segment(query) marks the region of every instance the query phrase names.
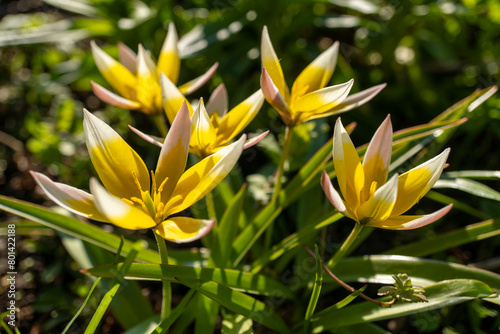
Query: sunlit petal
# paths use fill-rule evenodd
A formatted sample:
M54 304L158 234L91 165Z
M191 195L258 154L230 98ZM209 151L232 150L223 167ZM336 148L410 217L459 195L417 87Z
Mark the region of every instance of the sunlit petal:
M220 120L227 114L228 110L228 96L227 91L224 84L222 82L213 92L210 97L206 105L207 112L211 117L216 116L217 124L218 124Z
M313 113L317 115L334 107L341 103L347 96L352 87L354 80L352 79L345 83L321 89L305 95L299 98L294 102L293 102L291 107L294 112L309 113Z
M326 50L304 69L294 82L291 93L292 96L301 96L306 94L323 88L327 85L331 78L335 68L337 60L339 47L339 43L335 42L331 47Z
M131 73L135 74L137 70L137 56L134 51L133 51L127 46L123 43L122 42L118 42L117 47L118 45L119 59L120 63L126 67Z
M158 76L162 73L168 77L175 85L178 81L180 69L180 60L177 43L178 43L178 36L174 25L171 21L169 24L168 32L161 50L160 55L158 59Z
M94 41L91 41L91 47L94 59L99 70L108 83L121 95L128 99L135 100L135 96L136 78L127 68L111 57L101 49L97 45Z
M288 99L289 91L285 81L281 65L272 45L268 32L267 28L265 25L262 32L261 49L261 56L262 66L266 69L269 76L281 95L285 101Z
M394 175L389 181L376 190L372 196L357 209L357 216L362 224L372 221L382 221L389 218L397 198L398 192L398 175Z
M331 182L327 172L324 170L321 179L321 185L327 197L331 203L339 212L348 217L352 218L348 212L346 206L344 202L338 193L333 186Z
M146 141L152 144L161 148L163 145L162 139L163 140L165 140L154 136L146 134L135 128L130 125L129 124L129 128L140 137Z
M161 150L155 174L155 178L157 186L162 185L161 200L164 204L167 202L184 170L186 165L190 140L191 124L189 113L187 106L183 104L176 117L166 137ZM168 177L168 181L164 182Z
M266 68L263 68L261 78L261 86L262 92L265 98L268 102L270 104L278 111L283 118L284 122L288 124L287 120L290 116L290 113L288 105L281 94L271 78L268 74Z
M170 200L167 204L166 211L171 214L181 211L195 203L213 189L218 183L224 179L234 166L240 156L246 139L244 134L239 140L221 149L215 153L201 161L186 171L181 177Z
M150 179L148 171L143 161L135 151L109 126L84 109L84 130L87 146L91 160L103 184L110 193L121 198L141 197L141 193L136 185L133 174L135 174L143 191L149 190L150 183Z
M178 243L185 243L194 241L200 239L212 229L215 223L215 220L206 220L183 217L173 217L164 221L153 229L155 232L162 237L167 240Z
M420 200L433 186L440 177L450 151L449 147L439 155L432 159L399 176L398 192L400 195L397 200L391 216L398 216L405 212Z
M324 117L349 111L362 105L368 102L373 98L384 88L385 88L386 84L385 83L370 88L354 94L350 95L343 101L340 104L328 111L321 116Z
M270 131L268 129L267 131L255 137L251 138L250 138L246 141L244 146L243 149L246 149L255 145L268 135Z
M365 174L365 189L370 188L372 182L376 182L379 186L385 183L387 179L392 150L392 136L393 134L390 116L388 116L377 130L369 144L363 160L363 166Z
M136 89L137 99L142 105L142 111L151 114L161 111L161 97L159 93L160 92L159 79L155 69L155 66L148 52L140 44L137 61L137 85Z
M90 183L90 190L95 199L95 204L99 211L113 224L119 227L127 229L135 230L155 227L157 225L150 215L138 207L127 204L118 197L112 195L105 190L95 178L91 178Z
M357 152L348 134L342 125L340 118L338 118L335 126L333 142L333 159L338 182L340 188L345 200L351 207L354 211L359 206L361 193L364 186L364 172Z
M166 76L162 74L161 77L161 86L163 105L164 110L169 121L172 124L174 120L177 113L181 107L184 102L187 104L191 116L193 114L193 110L190 103L174 84Z
M199 152L204 152L212 146L217 146L222 143L217 142L216 132L211 122L203 102L203 99L200 99L200 102L194 112L192 117L191 124L192 129L191 132L191 139L190 144L194 151Z
M81 216L104 222L108 222L108 219L99 212L94 203L94 199L92 195L84 191L64 184L51 181L46 175L31 171L31 174L39 186L52 201L69 211Z
M96 83L90 80L94 94L100 99L104 102L115 106L121 108L133 110L141 107L140 103L127 99L115 94Z
M449 205L433 213L425 215L404 215L400 216L392 217L384 221L379 222L375 222L372 224L367 224L370 225L375 226L380 228L398 230L406 230L419 228L432 223L443 217L445 215L451 210L453 204L449 204Z
M213 75L216 71L218 67L219 64L216 62L209 70L200 76L184 84L179 87L179 91L183 94L188 95L196 91L197 90L207 82Z

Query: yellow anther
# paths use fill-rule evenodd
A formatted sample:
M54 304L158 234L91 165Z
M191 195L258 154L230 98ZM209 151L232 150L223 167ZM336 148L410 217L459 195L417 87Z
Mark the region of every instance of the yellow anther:
M129 205L133 206L134 204L135 203L130 200L125 198L122 198L122 201Z
M163 189L169 178L167 176L162 182L159 187L158 189L158 193L160 193L164 190Z
M143 191L139 181L135 172L136 171L132 171L132 175L135 183L138 188L141 192L142 193Z

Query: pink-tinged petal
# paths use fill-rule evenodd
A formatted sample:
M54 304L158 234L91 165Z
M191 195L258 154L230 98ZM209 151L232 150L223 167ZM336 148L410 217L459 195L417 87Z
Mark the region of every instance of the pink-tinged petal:
M178 36L174 25L171 21L169 24L168 32L161 50L160 55L158 61L158 76L162 73L168 77L174 84L177 84L180 70L180 60L178 48Z
M283 120L287 125L291 120L291 114L288 105L281 94L271 78L268 74L266 68L263 68L260 82L263 95L268 102L270 104L278 111L283 119Z
M149 135L146 134L135 128L130 125L129 124L129 128L140 137L146 141L152 144L161 148L163 145L159 138Z
M348 95L353 85L354 80L352 79L347 82L342 84L341 84L324 88L307 94L299 98L291 104L291 108L294 112L298 112L313 116L322 114L341 103Z
M164 213L170 215L182 211L198 201L214 188L222 181L233 168L240 156L246 139L244 134L239 140L221 149L215 153L202 160L186 171L181 177L169 201L166 206Z
M127 68L111 57L100 48L97 45L94 41L91 41L91 47L93 56L96 64L100 72L109 84L121 95L130 100L135 100L135 96L136 78Z
M291 94L293 100L299 97L323 88L328 84L333 74L337 60L339 48L339 43L336 42L321 54L302 71L293 84Z
M382 221L386 219L390 216L397 198L398 192L398 176L396 173L390 180L375 191L368 199L368 200L361 204L357 211L357 216L361 224L365 224L371 221ZM373 189L365 187L365 191L371 192Z
M135 178L140 185L143 191L149 191L150 187L150 176L147 168L140 156L108 125L84 109L84 130L86 142L90 157L96 171L107 190L112 194L120 198L127 198L136 197L141 198L141 191L137 185Z
M161 91L159 83L159 78L156 72L155 66L148 52L140 44L137 60L137 84L136 91L137 99L141 105L141 111L147 114L156 114L161 112L161 97L160 93Z
M261 90L260 89L235 107L221 120L217 130L217 136L220 141L225 143L239 134L254 119L264 103L264 97Z
M162 203L166 203L173 191L179 179L183 173L187 162L191 131L191 122L189 112L185 102L180 109L165 139L159 158L155 174L156 183L158 187L162 186L161 197Z
M191 138L190 140L191 152L203 158L209 155L212 148L219 146L220 143L217 141L216 130L212 124L204 105L202 98L200 101L192 116L191 123Z
M351 95L347 97L344 101L337 106L326 112L324 116L329 116L335 114L343 113L358 107L368 102L373 98L384 88L385 88L386 84L384 83Z
M46 175L31 171L30 173L38 185L52 201L67 210L81 216L92 219L104 222L108 222L108 219L99 212L94 203L94 199L92 195L84 191L64 184L51 181Z
M350 208L355 211L359 205L361 193L364 187L364 180L365 178L363 168L357 151L342 124L339 117L335 125L333 140L333 158L335 170L340 189L345 201Z
M325 194L333 206L341 213L345 216L355 220L349 213L344 202L337 191L336 191L331 182L327 172L324 170L321 179L321 185L323 189Z
M376 131L369 144L363 160L363 166L365 174L365 189L369 189L373 181L376 182L379 186L385 183L387 179L392 150L392 140L393 132L389 114L384 121Z
M267 131L255 137L253 137L249 139L246 141L244 146L243 149L246 149L251 147L255 145L268 135L270 131L268 129Z
M118 42L118 47L119 57L120 63L124 65L131 73L135 74L137 70L137 56L134 51L133 51L127 46L123 43L122 42Z
M227 114L228 110L228 96L227 91L224 84L222 82L213 92L210 97L206 105L206 109L208 114L216 119L218 124L220 120Z
M141 108L141 104L137 102L127 99L115 94L96 83L91 81L92 88L94 93L98 98L104 102L120 108L132 110Z
M90 183L90 190L95 199L95 204L99 211L113 224L122 228L134 230L156 227L156 223L151 216L140 207L127 204L123 200L118 197L111 195L95 178L91 178Z
M399 216L408 210L420 200L434 185L439 178L445 165L450 149L448 148L439 155L428 161L399 176L398 194L399 194L391 216Z
M407 230L419 228L432 223L436 221L446 215L452 208L453 204L449 204L449 205L433 213L425 215L405 215L394 217L392 217L387 220L379 222L373 222L367 225L380 228L398 230Z
M164 110L169 121L172 124L175 118L183 103L186 103L191 116L194 112L190 103L171 80L163 74L161 76L161 86L163 105Z
M209 70L200 76L180 86L179 89L180 92L186 95L188 95L194 92L200 88L213 76L217 69L219 65L217 61Z
M215 220L206 220L183 217L173 217L164 221L153 229L155 232L166 240L178 243L185 243L194 241L199 239L206 235L211 230L215 224Z
M281 65L272 45L268 32L267 28L265 25L262 32L261 47L261 57L262 67L267 69L269 76L274 83L281 96L287 101L289 94L289 90L287 85L285 81Z

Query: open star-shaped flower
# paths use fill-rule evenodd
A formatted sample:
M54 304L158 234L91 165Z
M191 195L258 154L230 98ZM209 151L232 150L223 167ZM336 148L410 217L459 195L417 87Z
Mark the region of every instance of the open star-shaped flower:
M338 182L343 198L339 194L333 186L326 172L323 173L321 183L325 193L330 201L339 212L361 224L371 226L388 229L414 229L431 223L443 217L452 208L451 204L433 213L425 215L402 215L421 199L433 186L440 176L449 153L449 148L437 156L401 175L395 174L387 181L392 148L392 127L389 115L376 132L369 144L362 163L358 154L348 134L344 128L339 117L335 126L333 144L333 159Z
M245 140L244 135L237 141L202 160L192 167L185 171L188 153L191 125L188 108L184 105L179 112L163 144L155 171L150 173L142 159L114 130L89 112L85 111L84 128L86 142L91 160L103 185L93 177L90 181L90 194L82 190L52 181L43 174L32 172L33 177L50 199L70 211L82 216L104 222L108 222L120 227L133 230L151 228L165 239L176 242L187 242L198 239L207 233L214 224L214 220L204 220L172 215L179 213L198 201L214 188L231 170L241 154Z

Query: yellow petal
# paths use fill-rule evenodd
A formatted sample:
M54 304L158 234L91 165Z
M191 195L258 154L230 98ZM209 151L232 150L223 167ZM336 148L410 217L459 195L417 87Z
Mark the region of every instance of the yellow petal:
M296 125L295 122L294 115L292 115L288 105L284 98L281 94L271 78L267 72L265 66L262 71L260 83L261 85L261 89L266 100L278 111L282 118L285 124L292 126Z
M141 105L141 109L144 113L151 114L155 114L161 112L161 91L159 83L159 78L156 72L154 64L148 52L140 44L137 61L137 86L136 90L137 98Z
M390 116L388 116L377 130L369 144L363 161L363 166L365 174L365 189L369 189L372 183L372 182L376 182L379 186L385 183L387 179L392 150L392 135L393 135L391 122L390 120ZM364 195L368 196L368 193Z
M135 95L136 79L134 75L124 66L100 49L94 41L91 41L91 46L94 59L100 72L109 84L121 95L128 99L132 100L136 99Z
M108 222L108 219L99 212L94 203L94 198L91 194L76 188L64 184L51 181L46 175L31 171L31 174L37 183L49 198L60 206L71 212L84 217L104 222Z
M324 113L323 117L341 113L346 112L364 104L368 102L373 98L384 88L385 88L386 84L385 83L370 88L354 94L350 95L343 101L340 104L325 112Z
M360 223L365 224L372 221L382 221L389 218L397 198L398 182L398 176L394 175L388 182L377 189L373 195L357 209L357 217Z
M398 198L397 200L391 216L398 216L404 213L420 200L433 186L440 176L446 162L450 149L447 149L439 155L428 161L399 176L398 193Z
M261 49L261 55L262 67L266 68L267 72L279 91L281 95L286 102L288 100L289 92L288 86L286 84L283 73L281 65L272 45L268 32L267 28L265 25L262 32Z
M186 103L191 116L193 114L193 110L191 105L185 97L174 84L166 76L162 74L161 77L161 86L163 106L165 113L171 125L183 103Z
M167 204L164 212L169 215L179 212L187 208L202 198L215 187L218 183L222 181L235 165L240 156L246 139L244 134L239 140L221 149L215 153L204 159L186 171L181 177L174 191L170 200Z
M178 43L178 37L175 26L172 22L169 25L168 32L166 38L162 47L158 61L158 76L162 73L168 77L174 84L177 84L180 70L180 60L177 43Z
M211 122L203 102L203 99L201 99L196 109L193 114L191 122L191 138L190 143L193 153L200 155L202 158L206 156L205 152L210 151L210 148L219 146L221 144L217 139L215 130Z
M103 184L110 193L120 198L127 198L136 197L141 198L141 194L135 182L133 174L135 173L143 191L149 191L150 183L150 179L148 171L144 163L137 153L109 126L84 109L84 130L87 146L91 160Z
M118 197L112 195L105 190L95 178L91 178L90 183L90 188L91 192L94 196L96 206L103 215L113 224L122 228L134 230L150 228L156 226L156 224L152 217L140 208L138 207L127 204Z
M183 94L188 95L199 89L202 86L211 78L216 71L218 67L219 64L216 62L209 70L200 76L194 79L193 79L179 87L179 91Z
M261 90L259 90L253 94L230 111L221 121L217 129L217 135L219 140L224 143L230 140L240 133L255 117L263 105L264 97Z
M91 81L92 88L95 95L104 102L121 108L134 110L135 109L139 109L142 105L140 103L133 101L127 99L115 94L99 85Z
M340 188L345 201L354 210L356 210L360 203L360 198L364 183L364 172L357 152L348 134L342 125L340 118L338 118L335 126L333 144L333 158L335 170Z
M406 230L419 228L432 223L443 217L445 215L451 210L453 204L449 204L449 205L433 213L425 215L404 215L400 216L392 217L384 221L374 222L367 224L368 226L372 226L380 228L396 230Z
M353 84L353 79L352 79L345 83L321 89L300 97L296 101L292 103L291 108L294 112L299 112L309 114L320 114L338 105L348 96Z
M178 243L185 243L194 241L199 239L205 235L211 230L215 223L215 220L206 220L183 217L173 217L166 220L154 228L155 232L162 237L167 240Z
M335 42L331 47L326 50L304 69L294 82L291 93L292 101L299 97L311 92L324 88L331 78L335 68L337 60L339 47L339 43Z
M164 185L161 194L161 202L165 204L170 197L179 179L184 171L186 165L190 140L191 123L187 106L184 104L179 111L173 123L171 128L166 137L161 150L155 174L155 179L157 186ZM168 177L168 181L164 182Z

